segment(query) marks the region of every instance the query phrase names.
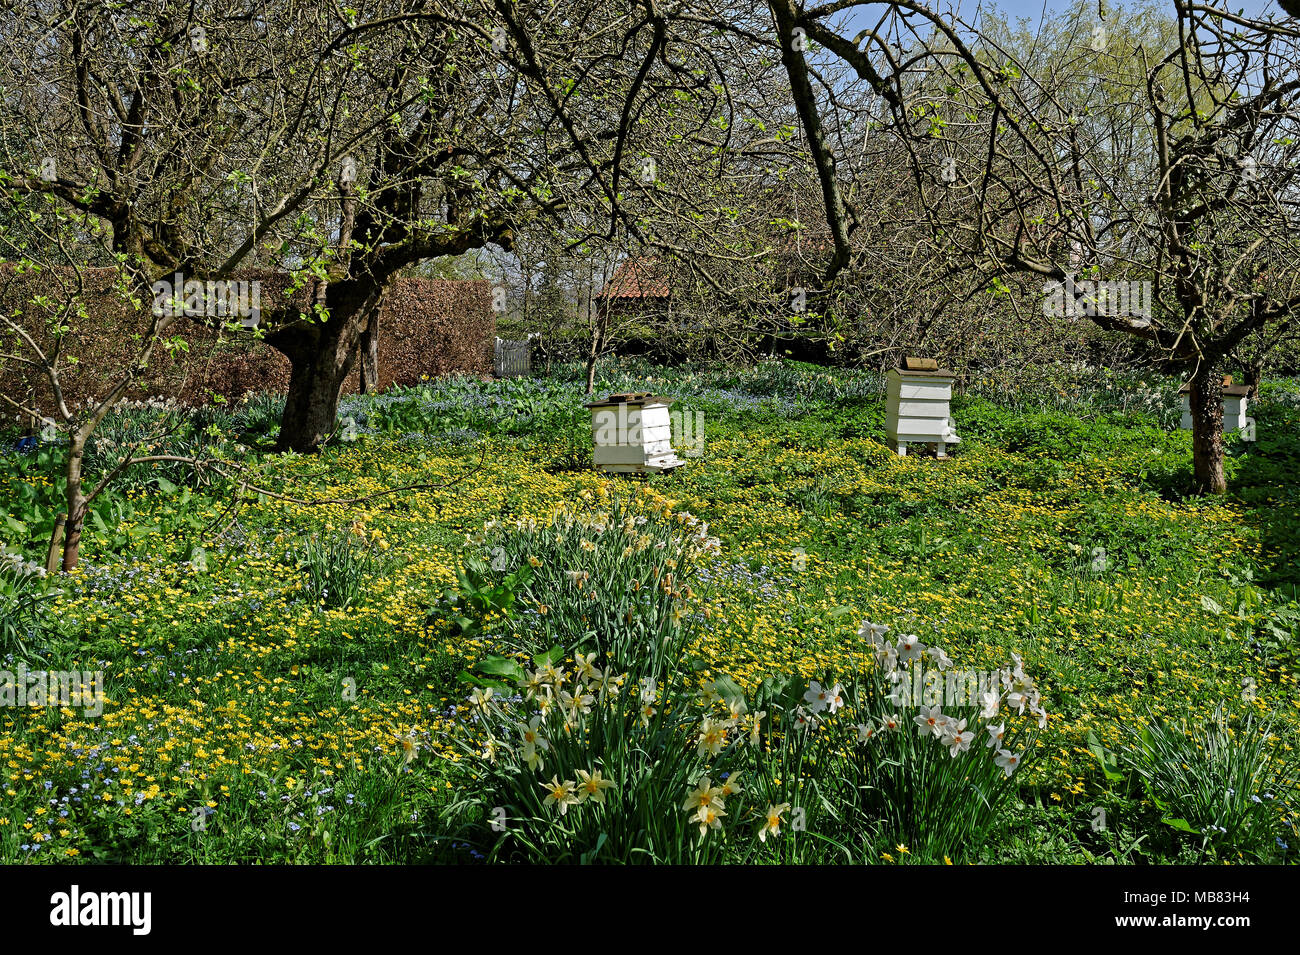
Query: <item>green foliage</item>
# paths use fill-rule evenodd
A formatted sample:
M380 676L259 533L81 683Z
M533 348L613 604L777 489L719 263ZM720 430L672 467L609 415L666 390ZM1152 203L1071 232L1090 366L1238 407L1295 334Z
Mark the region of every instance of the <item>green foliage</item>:
M0 547L0 657L13 653L26 657L32 648L28 646L42 629L41 607L55 595L48 586L44 569L32 561L25 561L20 553L15 553Z
M301 592L310 600L331 609L344 609L358 603L372 582L390 569L392 561L361 534L350 531L345 533L310 534L288 552L287 557L302 575Z
M515 571L498 580L490 572L486 563L471 556L463 566L456 569L458 587L446 591L426 622L430 623L438 617L448 617L459 635L471 637L478 636L490 615L513 616L517 597L532 579L532 568L526 565L518 567Z
M717 547L707 534L707 527L690 515L638 507L626 497L606 495L597 509L574 512L559 510L548 522L522 521L508 524L492 521L470 539L510 591L511 604L517 589L523 609L511 623L512 633L526 651L536 652L557 644L570 651L585 647L596 652L602 662L623 670L648 653L655 658L680 641L691 579L699 560ZM480 558L467 565L470 569L484 567Z
M1291 731L1280 734L1272 717L1261 720L1252 712L1232 724L1222 709L1206 725L1190 728L1184 723L1174 725L1155 719L1130 730L1133 739L1123 752L1124 762L1140 777L1165 824L1181 832L1201 837L1203 849L1221 858L1269 862L1282 857L1286 847L1296 838L1300 791L1300 760Z

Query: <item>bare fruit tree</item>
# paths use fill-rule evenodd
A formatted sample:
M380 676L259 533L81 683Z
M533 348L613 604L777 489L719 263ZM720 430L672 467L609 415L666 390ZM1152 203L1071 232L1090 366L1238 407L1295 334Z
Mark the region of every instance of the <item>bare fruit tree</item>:
M1185 371L1191 386L1195 483L1205 492L1225 490L1220 380L1227 355L1258 331L1285 332L1300 301L1295 181L1300 150L1300 23L1252 19L1209 3L1175 0L1167 7L1169 32L1126 36L1102 18L1051 48L1026 51L926 4L833 2L800 7L790 0L770 0L775 30L785 46L791 89L817 165L834 244L826 262L829 278L851 265L857 209L846 197L831 136L843 90L819 91L814 80L826 58L849 65L856 81L881 99L888 116L881 127L902 144L922 210L951 260L993 278L1030 277L1043 282L1042 307L1146 342L1169 366Z

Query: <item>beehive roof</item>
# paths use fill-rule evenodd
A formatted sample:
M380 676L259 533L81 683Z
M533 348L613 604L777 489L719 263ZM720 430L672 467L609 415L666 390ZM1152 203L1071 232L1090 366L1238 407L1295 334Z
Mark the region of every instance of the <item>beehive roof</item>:
M661 404L670 405L676 400L668 396L654 395L648 392L612 393L604 399L584 404L584 407L591 408L615 406L622 404L641 406L653 404Z

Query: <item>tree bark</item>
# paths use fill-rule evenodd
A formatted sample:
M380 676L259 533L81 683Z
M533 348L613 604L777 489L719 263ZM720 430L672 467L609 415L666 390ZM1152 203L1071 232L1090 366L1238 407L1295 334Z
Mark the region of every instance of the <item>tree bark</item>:
M1222 377L1217 363L1205 362L1199 365L1190 382L1189 402L1192 424L1194 479L1200 493L1222 494L1226 492L1226 481L1224 471L1224 447L1222 433L1223 418L1222 399Z
M608 313L602 309L599 314L592 334L591 345L586 367L586 394L591 395L594 388L594 380L597 361L604 346L605 336L609 318Z
M86 438L74 431L69 452L70 456L65 475L65 497L67 508L67 517L64 532L62 567L63 572L69 572L75 569L79 555L79 546L87 510L86 498L83 490L82 475Z
M378 332L378 324L379 308L372 309L361 332L359 346L359 390L361 394L371 394L379 391L379 379L377 350L379 337Z
M362 330L372 311L376 311L383 289L374 283L351 280L330 285L325 294L329 317L326 321L300 321L276 330L267 336L267 342L285 354L292 367L277 449L306 453L315 452L334 430L341 391L356 359Z

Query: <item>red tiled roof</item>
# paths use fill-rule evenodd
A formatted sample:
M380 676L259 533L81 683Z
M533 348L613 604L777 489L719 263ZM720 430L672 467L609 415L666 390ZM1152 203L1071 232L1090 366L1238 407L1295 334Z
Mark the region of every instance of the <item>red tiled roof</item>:
M599 298L610 299L643 299L668 298L670 294L668 281L657 259L653 258L632 258L623 261L617 268L600 294Z

